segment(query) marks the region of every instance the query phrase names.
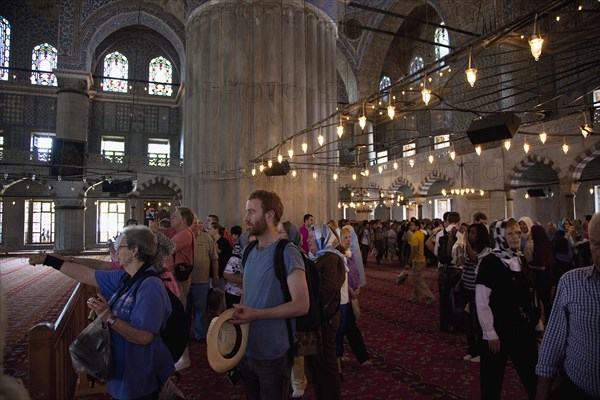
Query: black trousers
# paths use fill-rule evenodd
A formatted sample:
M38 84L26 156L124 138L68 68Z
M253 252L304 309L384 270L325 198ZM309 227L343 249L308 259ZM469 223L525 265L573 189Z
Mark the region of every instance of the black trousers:
M339 374L335 347L336 341L336 335L339 324L339 313L337 313L330 323L325 323L321 325L322 333L322 340L323 346L322 351L318 354L309 356L305 356L305 366L309 373L309 382L313 387L316 399L321 400L341 400L341 382Z
M366 349L361 332L357 325L357 323L351 304L347 302L347 304L340 305L340 325L336 337L336 356L340 358L343 354L343 343L344 337L346 337L350 346L352 351L360 364L370 359Z
M535 337L535 332L532 327L531 329L520 329L512 334L504 336L500 339L500 352L493 355L489 349L487 341L483 339L480 354L481 358L480 363L480 376L481 398L484 400L491 400L500 399L501 390L507 362L508 356L510 356L514 366L521 380L530 399L535 399L537 384L537 377L535 373L535 368L538 358L537 345Z

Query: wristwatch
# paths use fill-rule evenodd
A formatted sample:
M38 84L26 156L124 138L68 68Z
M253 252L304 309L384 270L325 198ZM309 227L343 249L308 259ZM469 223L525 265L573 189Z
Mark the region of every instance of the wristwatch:
M116 321L116 317L114 315L110 315L107 319L107 321L106 321L108 325L108 326L112 327L113 325Z

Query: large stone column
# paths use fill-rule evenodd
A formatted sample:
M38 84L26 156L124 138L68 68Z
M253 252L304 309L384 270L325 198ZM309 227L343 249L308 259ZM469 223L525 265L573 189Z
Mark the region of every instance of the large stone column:
M55 72L58 80L57 99L57 117L56 138L77 141L87 141L89 104L89 89L91 85L91 74L78 71L59 71ZM59 180L53 184L55 189L55 236L54 249L57 253L66 254L74 254L84 250L84 207L80 192L83 185L82 176L78 176L61 176ZM81 175L85 172L81 169Z
M304 169L302 162L313 161L312 152L317 146L318 128L307 134L308 152L305 156L301 151L302 135L278 150L278 143L333 113L337 104L336 63L336 25L327 15L307 2L296 0L241 2L232 0L205 3L194 10L188 20L187 31L186 80L184 134L184 205L189 206L202 217L210 213L218 215L225 225L242 224L246 198L255 189L275 190L284 200L285 218L301 223L303 214L312 213L318 223L337 215L337 183L332 180L333 171L329 168ZM291 144L294 150L294 157L289 161L297 171L296 175L268 177L257 171L256 177L251 175L253 164L250 160L261 155L264 162L276 158L279 151L286 159ZM327 141L334 140L334 125L321 130ZM313 172L318 172L317 179L313 178Z

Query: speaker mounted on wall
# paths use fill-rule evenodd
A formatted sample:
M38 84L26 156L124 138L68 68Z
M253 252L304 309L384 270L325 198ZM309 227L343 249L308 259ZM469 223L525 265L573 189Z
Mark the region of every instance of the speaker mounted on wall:
M133 189L133 182L130 180L116 180L110 182L106 181L102 182L102 191L110 193L110 197L118 197L119 194L125 194L130 193Z
M493 114L473 120L466 132L472 144L475 145L493 142L506 139L510 139L515 135L519 128L521 120L515 113L511 112Z
M83 177L86 155L86 141L78 141L59 138L54 138L52 144L50 174L52 176L60 176L65 178L74 177Z
M290 170L290 166L288 161L284 159L281 163L277 162L273 162L271 167L264 170L266 176L282 176L287 175L287 174Z
M530 188L526 190L527 193L530 198L533 197L542 197L546 198L554 196L550 187L538 187L536 188Z

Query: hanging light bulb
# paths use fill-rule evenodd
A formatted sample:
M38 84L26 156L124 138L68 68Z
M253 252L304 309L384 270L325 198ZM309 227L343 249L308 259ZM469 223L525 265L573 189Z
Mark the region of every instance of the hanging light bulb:
M322 134L322 129L323 128L319 127L319 131L318 140L319 146L323 146L324 140L324 138Z
M280 165L283 160L283 156L280 154L279 153L277 158L279 163L280 163Z
M370 172L369 173L369 169L367 168L365 168L364 172L364 176L368 177Z
M587 138L588 135L592 133L593 133L593 129L588 123L584 123L584 124L580 126L580 131L584 138Z
M529 197L529 195L526 191L524 198L525 196L525 199L528 199Z
M507 152L508 150L509 152L511 145L511 141L508 139L504 141L504 146Z
M336 181L337 181L338 177L338 175L339 174L335 173L333 175L333 180Z
M443 196L446 196L447 194L446 189L442 189L441 192Z
M378 168L378 171L380 175L383 171L383 166L380 165Z
M569 147L567 143L566 144L566 140L567 139L563 138L563 142L562 149L565 155L568 153L569 149Z
M252 176L254 176L256 175L256 169L254 166L251 172L252 174Z
M388 115L391 121L392 120L393 120L395 113L395 106L393 105L393 101L392 90L390 86L390 90L388 95L389 97L389 102L387 108Z
M261 162L261 165L259 167L259 171L262 172L263 172L265 167L264 166Z
M294 168L294 170L292 170L292 176L295 178L297 176L297 172Z
M547 139L547 134L543 129L542 131L539 135L540 140L542 144L546 144L545 143Z
M357 175L354 173L352 174L352 178L355 182L357 178Z
M481 152L482 150L480 145L477 145L475 148L475 150L478 156L482 155L481 154Z
M594 193L594 188L590 188L589 191L592 196Z
M393 165L394 170L397 170L398 168L398 163L396 162L394 162Z
M464 71L466 74L467 80L471 87L474 87L476 80L477 69L471 67L471 59L472 61L471 52L471 48L469 51L469 58L468 69Z
M269 169L270 168L272 167L272 161L270 158L267 163Z
M291 144L290 147L288 151L288 155L290 159L292 159L294 155L294 151L292 147L291 148Z
M411 168L414 167L414 163L415 163L414 159L410 158L412 159L409 159L409 165Z
M307 153L308 146L306 142L307 141L304 141L301 146L302 146L302 149L305 154Z
M455 160L456 154L455 150L454 149L453 147L452 150L450 152L450 156L451 160Z
M359 126L360 126L362 130L364 130L366 126L366 119L367 121L365 110L365 104L363 101L362 114L359 118Z
M525 140L523 146L524 152L527 154L528 153L530 149L530 145L528 144L527 140Z
M541 33L540 35L536 34L537 13L534 19L534 27L533 34L528 41L531 49L531 52L536 62L537 61L538 61L540 56L542 52L542 47L544 40L541 36Z
M427 89L424 85L424 87L421 92L423 101L425 104L427 106L431 98L431 90Z
M433 164L434 158L434 157L431 153L428 157L428 160L430 164Z
M339 120L339 124L337 127L337 134L340 139L342 138L344 131L344 127L342 121L342 116L340 113Z
M318 175L317 172L313 172L313 173L312 175L314 180L317 180Z

